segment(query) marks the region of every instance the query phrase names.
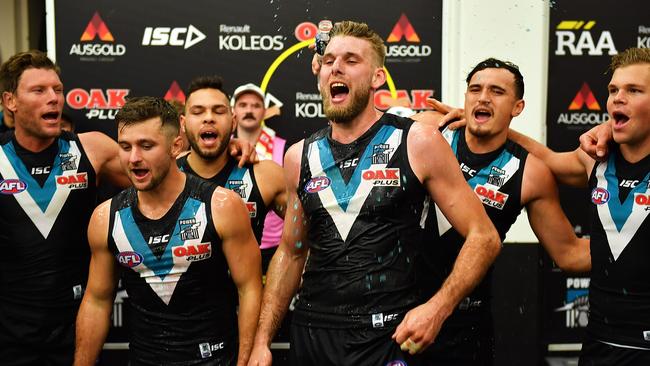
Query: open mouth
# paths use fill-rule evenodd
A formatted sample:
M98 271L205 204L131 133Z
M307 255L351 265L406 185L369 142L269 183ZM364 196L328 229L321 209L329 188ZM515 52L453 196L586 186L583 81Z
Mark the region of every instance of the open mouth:
M212 131L205 131L200 134L200 137L202 141L208 144L212 144L215 143L218 137L217 133L216 133Z
M474 119L478 122L485 122L490 118L492 117L492 113L490 110L483 108L477 108L474 112Z
M57 112L49 112L42 115L42 118L47 121L52 122L56 121L59 117L59 113Z
M146 176L149 171L148 169L138 168L133 168L135 169L131 169L131 170L133 174L136 178L140 179Z
M628 122L629 120L629 116L621 112L615 112L611 114L614 121L615 125L619 126L624 124Z
M349 93L349 89L348 86L343 83L339 82L335 82L330 85L330 94L334 103L341 102L345 100Z

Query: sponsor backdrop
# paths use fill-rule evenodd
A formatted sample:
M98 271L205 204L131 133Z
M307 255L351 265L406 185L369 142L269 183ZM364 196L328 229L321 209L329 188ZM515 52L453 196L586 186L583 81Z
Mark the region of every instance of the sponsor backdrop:
M191 6L181 3L151 1L96 1L85 3L58 0L55 4L56 58L63 71L67 103L80 131L99 130L115 136L116 130L113 118L128 95L153 95L184 102L184 89L192 78L198 75L218 74L224 77L227 91L231 92L239 85L250 81L268 90L267 105L279 107L281 115L268 119L268 124L292 143L326 125L315 80L310 71L311 51L304 47L316 34L318 21L325 18L334 20L349 19L365 21L383 37L388 47L386 66L395 84L397 98L393 99L387 86L374 98L378 107L384 109L397 104L425 110L425 97L439 96L441 61L441 1L430 2L415 0L382 4L379 12L374 2L366 0L352 3L307 1L287 3L277 0L266 2L247 0L232 2L192 1Z
M386 2L379 8L370 0L350 2L314 1L286 2L275 0L264 2L249 0L226 2L199 0L189 3L146 0L136 2L123 0L83 2L56 0L55 7L56 59L61 67L67 105L79 132L98 130L116 138L115 114L129 96L150 95L185 102L184 89L192 78L199 75L217 74L224 77L226 89L231 92L239 85L252 82L267 90L267 105L280 113L266 122L291 144L326 125L315 79L310 70L311 52L305 47L316 34L319 19L339 20L349 19L366 21L384 39L388 48L386 65L395 87L390 91L387 86L375 96L375 104L383 110L395 105L407 106L417 110L426 109L425 98L433 96L440 98L441 62L442 1L413 0ZM128 315L123 304L128 298L124 290L118 290L108 348L120 348L127 341ZM120 363L110 357L124 358L109 352L104 354L104 364ZM287 341L283 330L280 341Z
M578 137L584 132L607 119L607 86L611 76L607 71L612 56L630 47L650 47L650 22L647 16L650 10L650 3L631 0L622 0L602 2L597 5L592 1L582 0L557 0L552 2L550 22L547 130L547 142L549 147L557 151L574 150L578 145ZM563 275L544 252L544 262L543 287L543 340L552 355L556 351L578 349L587 321L589 277ZM590 227L588 209L590 194L587 190L561 188L561 199L564 209L578 234L588 235Z

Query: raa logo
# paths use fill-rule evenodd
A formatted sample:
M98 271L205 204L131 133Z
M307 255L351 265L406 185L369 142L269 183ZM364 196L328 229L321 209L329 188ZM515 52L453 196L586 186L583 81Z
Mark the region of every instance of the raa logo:
M612 56L618 53L610 31L602 31L598 37L597 41L594 41L594 37L592 28L596 25L596 21L592 20L587 22L580 20L564 20L557 25L555 33L556 37L556 46L555 55L562 56L567 55L567 50L571 56L581 56L586 54L590 56L601 56L605 54ZM579 33L575 31L583 30Z

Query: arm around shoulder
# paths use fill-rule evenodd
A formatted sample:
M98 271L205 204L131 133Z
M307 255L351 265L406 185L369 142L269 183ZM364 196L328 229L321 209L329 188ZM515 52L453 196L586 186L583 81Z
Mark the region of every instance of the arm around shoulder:
M554 177L546 165L534 156L529 155L527 160L523 179L522 202L525 205L531 226L540 242L560 268L569 272L588 272L591 268L591 262L589 240L578 238L562 209L559 201L559 197Z
M124 188L130 186L130 182L120 164L119 157L119 148L116 142L105 134L95 131L78 134L78 136L98 177L98 184L101 180L105 179L117 187Z
M567 152L556 152L537 141L514 130L510 129L507 137L522 146L528 151L546 164L558 181L562 184L578 187L586 187L589 172L588 161L589 157L579 149Z

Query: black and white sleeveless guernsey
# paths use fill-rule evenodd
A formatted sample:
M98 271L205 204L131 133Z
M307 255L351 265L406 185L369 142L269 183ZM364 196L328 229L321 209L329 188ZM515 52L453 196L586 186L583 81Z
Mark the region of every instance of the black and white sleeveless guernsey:
M132 362L154 364L228 358L237 353L237 331L236 300L233 296L227 263L222 251L222 242L214 226L211 211L211 199L215 185L186 173L187 180L184 189L167 213L162 218L155 220L148 219L137 208L137 190L130 188L115 196L111 202L108 246L122 268L121 277L129 298L130 349Z
M597 162L590 177L592 227L591 232L591 250L592 268L589 295L590 310L588 328L588 335L595 340L623 347L650 349L650 281L647 276L650 262L650 155L635 164L626 162L617 147L605 162Z
M443 130L443 136L449 143L459 163L465 179L479 199L503 241L507 232L515 221L522 209L521 196L523 173L528 153L523 147L509 140L497 150L483 154L472 153L468 147L465 138L465 127L457 130ZM455 230L435 205L431 205L427 216L426 231L427 239L423 243L419 265L423 301L427 300L435 294L450 273L465 239ZM460 303L458 309L446 320L445 324L474 322L479 318L484 316L483 312L490 312L491 283L492 267L481 282L469 296Z
M415 306L418 300L414 265L422 232L420 225L426 192L409 165L406 142L412 120L385 114L365 133L351 144L341 144L331 139L331 128L323 129L305 140L302 158L298 194L308 221L308 236L310 253L303 276L303 282L294 314L294 322L299 325L329 328L383 327L385 323L393 323L407 310Z
M52 328L58 324L73 324L87 280L89 257L86 229L96 202L96 188L95 173L77 136L64 131L47 149L37 153L30 152L17 143L13 130L0 135L0 247L4 254L0 258L0 337L18 343L33 343L35 349L49 337Z
M252 228L258 243L261 243L264 221L268 211L258 187L258 183L254 173L253 165L246 165L242 168L238 167L237 161L230 156L225 166L213 177L205 179L217 185L231 190L239 194L246 205L248 210ZM184 172L198 176L192 169L187 160L188 154L176 160L178 165Z

